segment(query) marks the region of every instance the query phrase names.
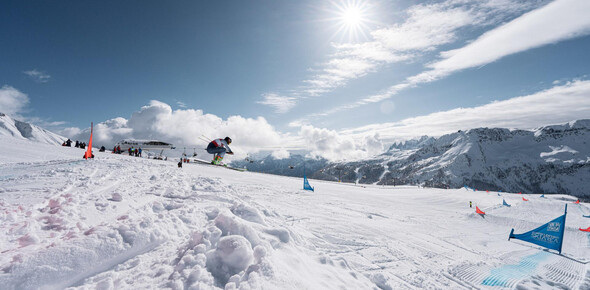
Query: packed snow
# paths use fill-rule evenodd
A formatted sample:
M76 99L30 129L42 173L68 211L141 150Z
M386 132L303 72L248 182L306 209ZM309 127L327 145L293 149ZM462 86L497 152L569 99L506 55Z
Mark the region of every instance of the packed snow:
M43 144L8 136L0 136L0 284L2 289L144 289L154 288L193 289L467 289L475 288L507 289L590 289L590 233L579 231L590 226L590 209L586 203L575 204L575 197L564 195L530 195L465 189L438 189L408 186L361 185L311 180L316 192L302 190L302 178L236 171L210 165L189 163L179 168L174 160L165 161L94 151L95 160L82 160L82 149ZM511 228L520 233L533 229L563 214L566 203L568 210L562 255L525 242L507 239ZM475 213L476 206L487 213L483 216ZM558 148L552 152L563 154L568 150ZM503 199L512 206L502 206Z

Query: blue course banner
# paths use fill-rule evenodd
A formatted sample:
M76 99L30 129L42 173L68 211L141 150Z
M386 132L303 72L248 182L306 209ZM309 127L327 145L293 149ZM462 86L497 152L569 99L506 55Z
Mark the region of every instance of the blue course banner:
M310 186L309 182L308 181L308 180L304 174L304 180L303 189L306 190L314 191L314 188Z
M512 229L509 236L509 240L513 238L521 240L541 246L546 248L555 250L561 253L562 249L563 238L565 230L565 225L567 210L567 203L565 209L565 214L537 228L525 233L519 234L514 234L514 229Z

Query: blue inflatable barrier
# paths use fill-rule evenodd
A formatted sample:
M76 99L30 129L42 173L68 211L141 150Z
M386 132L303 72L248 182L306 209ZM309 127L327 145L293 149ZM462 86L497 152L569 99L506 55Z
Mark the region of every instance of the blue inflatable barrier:
M513 238L521 240L541 246L550 249L557 250L561 255L562 248L563 238L565 230L565 226L567 210L567 205L566 203L564 215L561 216L537 228L525 233L519 234L514 234L514 229L511 230L508 241Z

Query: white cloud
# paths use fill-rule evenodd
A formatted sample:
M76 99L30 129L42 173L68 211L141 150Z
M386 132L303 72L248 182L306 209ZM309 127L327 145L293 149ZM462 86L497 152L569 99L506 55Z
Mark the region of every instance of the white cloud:
M443 45L455 42L458 38L457 34L459 30L468 27L491 25L504 21L506 17L519 13L538 6L546 0L521 2L512 0L499 0L479 1L463 0L459 1L451 0L433 4L419 4L412 6L406 11L407 17L404 22L369 32L373 40L360 43L337 43L332 45L336 51L328 61L324 63L320 73L303 82L308 85L303 91L313 97L330 91L338 87L345 86L350 80L362 77L386 64L404 61L413 59L427 51L432 51Z
M427 5L416 5L409 8L407 12L409 16L407 20L403 23L389 28L377 30L371 33L377 42L382 43L384 47L396 51L408 51L415 50L426 51L431 50L438 46L452 42L456 40L456 31L460 28L470 25L474 25L478 20L474 18L475 15L471 13L464 7L448 7L446 2L442 3Z
M26 117L21 114L30 111L27 107L29 103L29 99L28 95L11 86L5 85L0 90L0 113L4 113L21 121L28 122L47 129L53 129L68 123L64 121L52 121L48 119L44 119L37 117Z
M419 4L412 6L406 10L407 17L403 22L369 32L372 40L358 43L332 43L335 52L321 65L318 73L303 81L304 85L293 94L294 98L289 100L293 102L300 98L310 96L318 96L332 91L336 88L346 86L349 81L377 71L386 64L412 60L422 55L427 51L432 51L443 45L455 42L458 38L458 31L467 27L479 27L501 23L508 18L539 6L549 0L532 0L523 2L516 0L450 0L432 4ZM335 108L328 111L310 115L309 117L324 116L370 103L378 102L389 98L402 89L414 86L419 82L432 81L440 77L443 70L408 78L407 83L399 84L380 93L354 103ZM258 103L274 106L280 112L287 111L290 107L280 107L281 102L273 99ZM291 125L295 125L306 121L293 121Z
M405 82L390 87L381 93L364 98L354 103L342 105L321 113L313 114L307 117L324 116L358 107L366 104L379 102L391 98L402 90L415 87L421 84L436 81L458 71L484 65L506 56L590 33L590 18L586 15L590 8L590 1L584 0L557 0L549 4L519 17L482 35L474 41L458 49L441 52L441 59L428 65L429 70L407 78Z
M27 95L12 87L5 84L0 90L0 112L9 115L13 117L19 117L23 110L27 105L29 103L29 99Z
M47 129L51 129L56 127L60 127L68 123L64 121L52 121L45 119L44 119L37 117L20 117L23 121L31 123L43 128Z
M180 108L187 108L186 104L184 102L178 101L177 102L177 106Z
M343 135L336 131L323 128L316 128L309 125L305 125L301 127L299 134L307 148L312 156L317 156L332 160L355 160L370 157L383 151L383 143L381 142L378 134L364 133L362 137L350 135Z
M31 70L22 72L27 75L37 82L41 83L45 83L49 81L51 77L51 76L44 72L39 71L36 69Z
M458 49L440 53L443 59L430 65L434 72L440 72L442 76L455 71L480 66L492 62L509 55L545 45L576 37L590 33L590 18L588 14L590 10L590 1L584 0L556 0L543 7L528 13L508 23L486 33L470 44Z
M283 149L277 150L272 152L271 156L275 159L285 159L290 157L290 153L289 151L282 148Z
M460 108L407 119L394 123L376 124L343 131L339 134L353 136L357 135L362 136L369 132L378 132L383 139L389 142L401 140L423 135L438 136L459 130L481 127L502 127L507 128L530 129L545 125L557 124L579 119L589 118L590 112L590 81L575 81L530 95L517 97L503 101L498 101L482 106L470 108Z
M313 97L330 91L335 88L345 86L350 80L360 78L386 64L408 60L418 56L421 52L432 50L438 46L452 42L456 39L455 34L456 30L467 25L473 25L475 20L469 12L462 8L451 8L438 4L436 5L416 5L408 10L409 17L404 23L370 32L374 41L351 44L332 44L336 51L334 55L327 62L322 65L321 73L314 76L310 79L303 81L308 85L303 91Z
M479 127L501 127L527 129L545 125L562 123L590 117L590 81L578 80L530 95L517 97L504 101L498 101L482 106L470 108L460 108L407 119L394 123L378 124L338 131L303 124L296 136L278 132L263 118L246 118L239 116L231 116L225 120L211 114L204 114L200 109L172 110L169 105L158 101L153 101L148 105L133 113L130 119L116 118L94 125L94 144L111 146L120 139L129 138L143 139L152 138L171 142L177 145L195 146L203 148L207 145L200 140L200 136L215 138L229 136L234 140L232 147L239 158L261 151L271 151L274 158L287 158L289 150L309 150L312 156L320 156L332 160L353 160L367 158L383 152L385 142L398 141L422 135L438 136L455 131ZM88 140L89 129L67 128L60 133L73 139Z
M469 44L460 48L439 53L442 59L427 66L432 69L416 75L407 79L407 83L411 85L435 81L457 71L480 66L496 61L503 57L542 46L573 38L590 33L590 18L587 13L590 9L590 1L582 0L557 0L540 8L525 14L497 28L485 33Z
M56 132L58 134L68 138L72 138L72 137L76 136L82 132L83 131L79 128L75 127L67 127L69 128L65 128Z
M129 120L120 117L96 124L94 128L94 142L98 145L112 146L121 139L129 138L140 139L156 139L170 142L176 145L194 146L198 148L204 148L208 145L200 139L202 135L208 138L222 138L229 135L233 140L232 150L236 152L237 157L244 156L248 153L254 153L264 150L275 150L282 147L290 150L289 144L297 144L289 135L278 132L262 117L254 118L246 118L239 116L231 116L225 120L211 114L204 114L202 110L186 109L173 110L168 104L154 100L148 105L133 113ZM63 134L74 139L83 140L89 139L89 128L81 130L74 128L68 128Z
M263 101L259 101L258 103L271 106L275 108L275 112L280 113L285 113L287 112L296 105L295 100L297 98L291 97L287 97L281 96L277 94L272 93L268 93L263 95L264 100Z

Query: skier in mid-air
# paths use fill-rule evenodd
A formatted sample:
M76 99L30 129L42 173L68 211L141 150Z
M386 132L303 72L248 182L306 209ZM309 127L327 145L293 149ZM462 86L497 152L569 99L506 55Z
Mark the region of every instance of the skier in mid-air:
M210 142L205 150L209 153L214 155L214 157L211 163L211 164L218 165L223 165L222 161L224 156L226 153L232 155L233 153L230 148L229 145L232 141L230 137L226 137L223 139L216 139Z

